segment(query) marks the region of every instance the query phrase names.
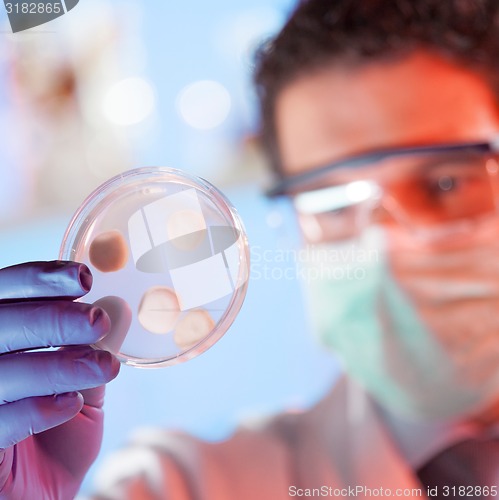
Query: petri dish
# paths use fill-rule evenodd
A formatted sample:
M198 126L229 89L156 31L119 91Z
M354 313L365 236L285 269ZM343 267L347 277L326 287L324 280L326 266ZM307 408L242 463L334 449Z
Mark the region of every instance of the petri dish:
M190 359L204 352L223 336L232 324L244 301L249 277L249 248L243 224L235 209L223 194L206 180L167 167L145 167L128 171L105 182L88 197L74 215L65 233L59 253L59 259L82 262L89 266L94 278L92 289L82 300L99 305L105 309L111 318L111 333L93 347L112 351L122 363L136 367L153 368L167 366Z

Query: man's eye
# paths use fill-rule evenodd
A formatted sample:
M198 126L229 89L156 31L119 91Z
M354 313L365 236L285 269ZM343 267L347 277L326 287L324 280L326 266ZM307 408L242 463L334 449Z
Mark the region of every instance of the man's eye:
M473 175L466 175L443 175L427 179L424 184L424 188L428 196L438 199L444 199L453 198L457 196L467 199L471 196L475 197L480 195L487 196L490 194L490 187L488 179L481 176Z
M455 177L451 176L444 176L434 179L429 182L429 189L432 194L438 194L444 192L449 192L454 190L458 188L461 184L461 180Z

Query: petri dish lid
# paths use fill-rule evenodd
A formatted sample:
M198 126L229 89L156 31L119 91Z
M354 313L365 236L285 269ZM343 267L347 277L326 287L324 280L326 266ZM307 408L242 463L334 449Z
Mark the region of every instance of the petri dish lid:
M226 333L240 310L246 293L249 274L249 248L243 224L235 209L223 194L206 180L167 167L145 167L128 171L105 182L86 199L73 217L65 233L59 253L59 259L83 262L91 269L94 279L91 291L80 300L97 304L106 310L112 321L112 331L93 347L112 351L122 363L137 367L157 368L188 360L204 352Z

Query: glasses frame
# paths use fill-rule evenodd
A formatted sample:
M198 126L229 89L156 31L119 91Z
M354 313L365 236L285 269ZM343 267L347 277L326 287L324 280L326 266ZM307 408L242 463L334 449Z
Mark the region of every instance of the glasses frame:
M269 198L273 198L290 195L301 185L306 185L314 180L334 171L341 168L346 168L355 169L378 163L392 157L401 156L406 156L422 154L455 153L499 153L499 134L491 140L487 141L445 143L432 145L408 146L378 149L346 157L319 167L281 179L272 187L265 192L265 196Z

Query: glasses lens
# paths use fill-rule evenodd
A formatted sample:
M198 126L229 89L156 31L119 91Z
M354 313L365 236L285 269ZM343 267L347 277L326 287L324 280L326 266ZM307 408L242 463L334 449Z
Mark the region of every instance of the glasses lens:
M426 157L406 169L405 174L396 176L391 181L388 175L383 188L386 194L385 204L396 219L402 220L411 226L427 228L436 225L452 223L462 220L479 218L494 212L496 205L493 174L495 170L496 161L494 158L468 154L457 157L438 155Z
M373 208L381 206L389 213L391 219L411 230L432 231L443 226L481 218L495 212L498 191L496 178L498 167L497 158L489 155L468 153L456 155L441 153L397 157L360 169L352 169L348 183L348 173L342 171L336 179L331 175L322 182L317 184L315 189L299 192L292 197L306 236L313 231L316 240L329 241L341 240L353 237L372 221ZM339 177L343 182L338 184Z
M373 203L379 198L380 192L378 185L371 181L363 180L356 180L345 184L336 185L297 194L293 197L295 208L299 216L300 224L306 238L311 241L334 241L350 239L356 236L360 227L364 226L370 212Z

